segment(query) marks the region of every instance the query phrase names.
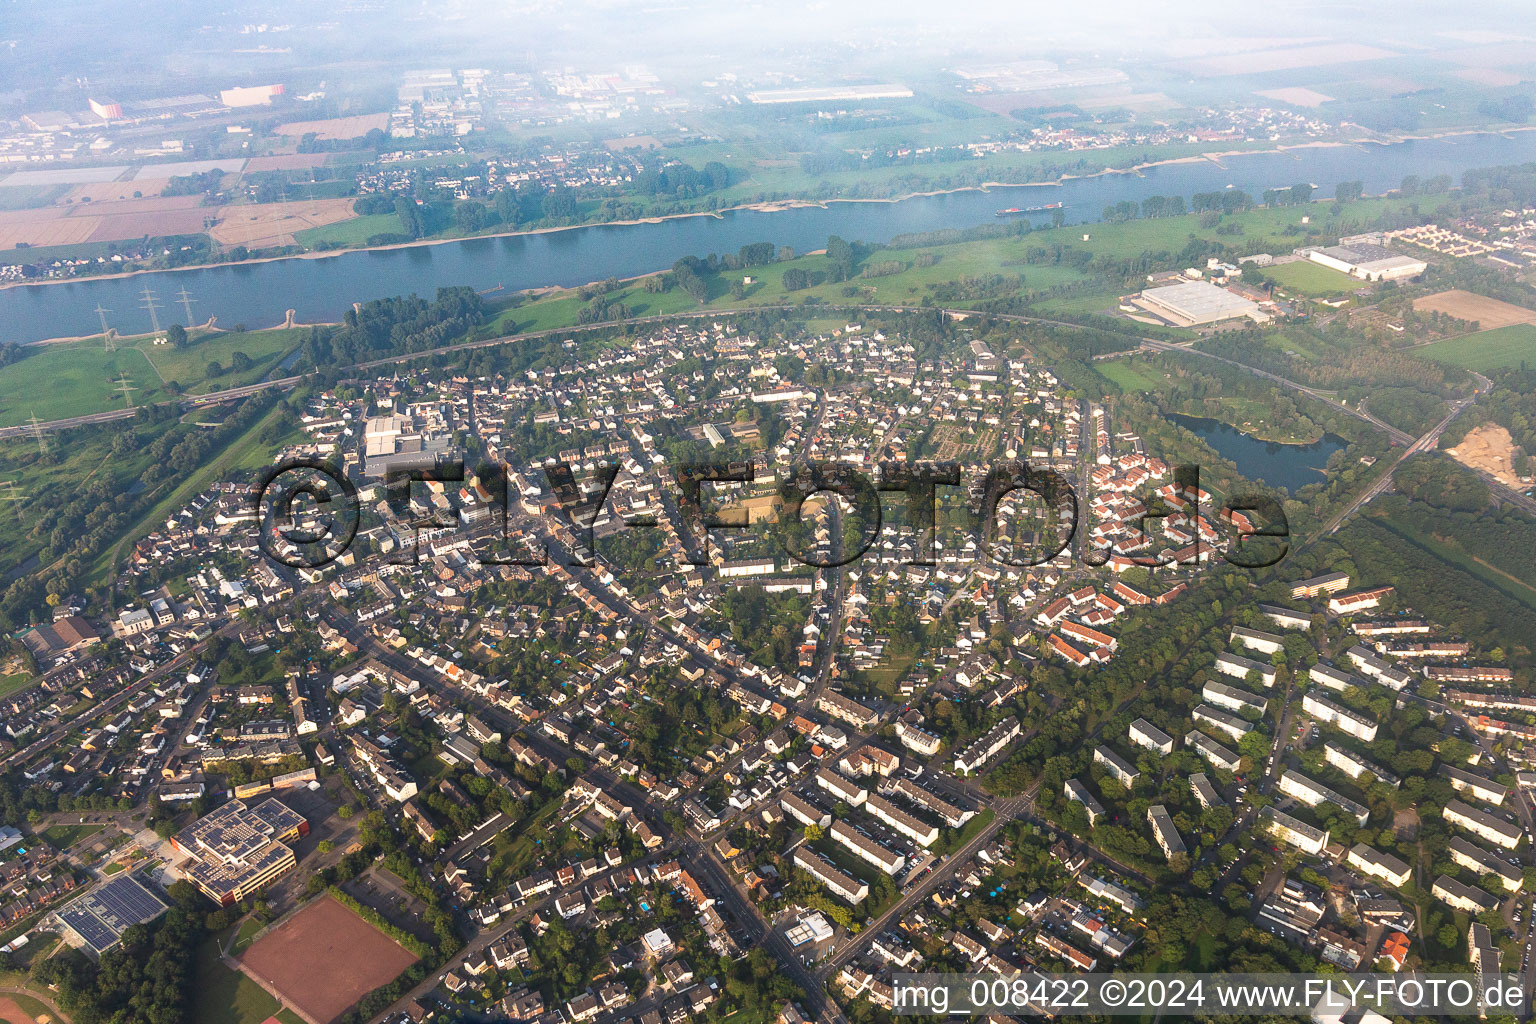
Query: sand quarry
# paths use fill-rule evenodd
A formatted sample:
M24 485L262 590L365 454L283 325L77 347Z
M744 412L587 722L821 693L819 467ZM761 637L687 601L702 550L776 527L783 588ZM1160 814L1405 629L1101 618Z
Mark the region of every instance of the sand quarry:
M1512 459L1515 447L1510 433L1501 425L1487 424L1470 431L1460 444L1447 450L1450 455L1468 467L1488 473L1506 485L1518 490L1525 486L1513 469Z

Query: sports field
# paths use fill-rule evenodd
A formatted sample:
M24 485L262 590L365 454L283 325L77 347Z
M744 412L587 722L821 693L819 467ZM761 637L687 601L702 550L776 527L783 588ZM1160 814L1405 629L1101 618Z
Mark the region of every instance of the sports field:
M1128 393L1155 390L1164 382L1160 373L1130 360L1116 360L1097 361L1093 368Z
M415 956L329 895L316 900L262 936L240 958L242 970L310 1020L325 1023L340 1017L367 993L393 980L416 960Z
M1536 324L1519 323L1444 340L1415 350L1421 357L1451 364L1475 371L1536 365Z
M1264 268L1264 274L1285 289L1293 293L1306 296L1333 296L1350 292L1364 284L1344 273L1307 260L1293 262Z

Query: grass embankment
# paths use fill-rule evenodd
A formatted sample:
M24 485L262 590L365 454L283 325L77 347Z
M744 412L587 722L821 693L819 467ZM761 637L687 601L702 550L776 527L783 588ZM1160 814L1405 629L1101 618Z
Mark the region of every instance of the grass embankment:
M174 398L166 382L175 381L190 395L246 385L259 381L302 341L308 329L278 329L244 332L195 332L185 350L155 344L148 338L123 339L109 352L102 338L27 347L23 359L0 369L0 426L20 425L34 415L41 420L61 419L127 407L119 381L126 378L134 406ZM251 364L238 373L230 369L236 353L243 353ZM215 376L208 371L215 362L222 371Z

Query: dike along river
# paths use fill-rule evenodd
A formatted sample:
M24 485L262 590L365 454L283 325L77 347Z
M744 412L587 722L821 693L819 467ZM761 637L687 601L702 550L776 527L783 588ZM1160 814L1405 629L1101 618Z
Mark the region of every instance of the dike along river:
M1222 158L1222 166L1208 160L1151 167L1140 174L1108 174L1051 185L958 192L891 202L843 202L771 212L743 211L622 226L593 226L554 232L339 254L321 259L294 259L0 289L0 342L22 343L99 333L96 305L112 310L108 321L122 333L146 333L151 325L139 297L146 284L157 294L165 323L179 316L174 294L184 286L195 299L198 320L214 314L223 328L242 323L252 328L280 324L291 307L299 323L338 321L353 302L413 292L430 297L440 285L470 285L478 290L577 285L610 276L627 277L667 268L681 255L733 252L745 244L764 240L804 251L821 248L831 234L855 241L884 242L900 234L994 223L997 208L1062 201L1069 224L1097 221L1105 205L1159 194L1184 196L1234 186L1253 195L1299 182L1316 183L1318 198L1330 197L1337 182L1359 179L1370 194L1397 187L1404 176L1450 174L1455 182L1468 169L1536 160L1536 131L1505 136L1485 134L1377 145L1317 147Z

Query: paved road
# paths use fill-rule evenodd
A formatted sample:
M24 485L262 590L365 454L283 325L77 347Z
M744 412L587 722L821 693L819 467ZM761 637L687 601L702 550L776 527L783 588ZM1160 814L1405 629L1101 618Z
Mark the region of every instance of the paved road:
M994 802L992 806L995 817L968 842L931 871L916 885L878 918L835 950L816 971L818 978L825 979L835 976L837 970L852 959L872 940L886 930L891 923L899 920L915 905L926 898L987 844L1001 827L1015 820L1032 806L1040 785L1038 781L1023 794Z

